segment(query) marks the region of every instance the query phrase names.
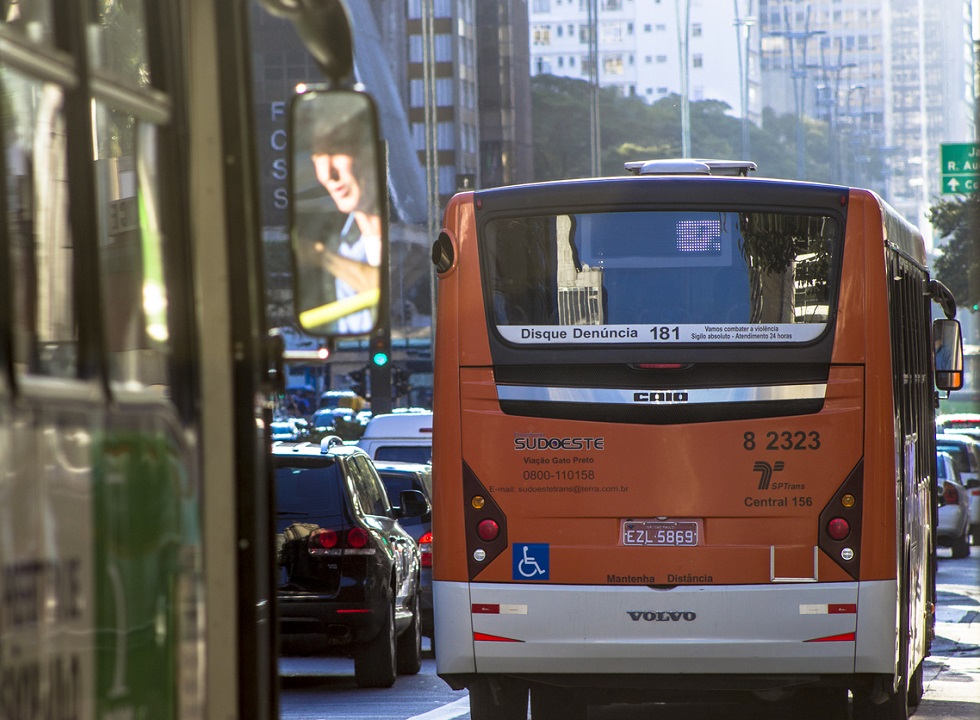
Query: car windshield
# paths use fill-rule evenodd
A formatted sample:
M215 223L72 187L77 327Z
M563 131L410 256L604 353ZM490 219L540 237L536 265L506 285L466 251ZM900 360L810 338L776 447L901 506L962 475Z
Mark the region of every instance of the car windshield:
M946 480L950 478L948 478L946 462L940 456L937 463L937 478L940 480Z
M377 448L375 454L375 460L382 461L390 461L407 462L423 464L427 464L431 462L432 451L431 446L415 446L396 445L392 446L382 446Z

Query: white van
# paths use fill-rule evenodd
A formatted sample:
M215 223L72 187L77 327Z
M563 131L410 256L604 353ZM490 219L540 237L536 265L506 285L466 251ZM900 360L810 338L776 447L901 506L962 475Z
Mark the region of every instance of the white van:
M383 414L371 417L358 444L373 460L384 461L397 461L421 463L431 463L432 445L432 411Z

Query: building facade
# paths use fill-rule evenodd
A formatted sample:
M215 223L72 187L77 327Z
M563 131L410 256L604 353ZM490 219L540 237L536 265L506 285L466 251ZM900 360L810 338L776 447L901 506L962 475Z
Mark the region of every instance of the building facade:
M648 103L681 92L685 83L690 101L721 100L730 106L732 115L741 117L743 110L743 86L749 118L758 123L761 113L757 47L752 0L529 0L531 75L547 74L589 80L596 67L599 87L616 87L623 96L640 96ZM682 77L685 49L679 39L686 36L687 78ZM596 46L590 51L593 34Z

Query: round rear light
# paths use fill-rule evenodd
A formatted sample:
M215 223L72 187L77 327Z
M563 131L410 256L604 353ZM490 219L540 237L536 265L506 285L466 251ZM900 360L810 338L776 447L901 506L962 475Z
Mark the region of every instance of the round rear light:
M834 540L839 541L844 539L849 535L850 529L849 523L843 518L838 517L830 520L827 526L827 534Z
M357 549L363 548L369 543L369 535L367 531L360 527L353 527L348 532L347 539L347 543L349 547Z
M477 533L481 540L488 542L496 539L499 534L499 526L493 519L484 519L477 525Z
M944 505L955 505L959 503L959 494L956 488L950 483L946 482L944 485L942 497Z
M337 533L334 530L321 528L310 536L310 544L315 548L329 549L333 548L337 545L338 539Z

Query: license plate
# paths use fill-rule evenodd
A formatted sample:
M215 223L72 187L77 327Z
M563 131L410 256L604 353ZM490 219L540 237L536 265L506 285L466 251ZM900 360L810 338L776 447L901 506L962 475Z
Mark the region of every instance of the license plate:
M696 546L700 544L701 536L701 520L687 519L669 520L638 520L628 519L622 521L622 541L625 546Z

